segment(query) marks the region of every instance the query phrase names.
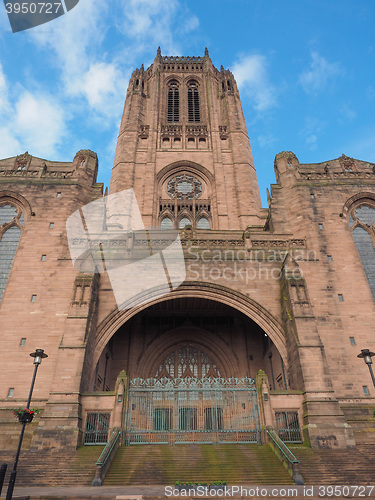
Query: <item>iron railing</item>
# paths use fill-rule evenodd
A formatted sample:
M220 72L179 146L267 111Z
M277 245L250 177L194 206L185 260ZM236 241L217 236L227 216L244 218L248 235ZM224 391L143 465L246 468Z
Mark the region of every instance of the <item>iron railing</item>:
M101 486L108 470L116 454L118 447L120 444L120 437L122 432L120 428L115 428L109 440L98 459L95 465L96 467L96 474L94 479L92 482L92 486Z
M276 432L275 429L269 426L265 429L269 438L269 444L271 448L275 454L283 464L286 469L292 478L295 484L299 485L303 485L305 484L302 476L299 470L299 462L283 441L279 437Z

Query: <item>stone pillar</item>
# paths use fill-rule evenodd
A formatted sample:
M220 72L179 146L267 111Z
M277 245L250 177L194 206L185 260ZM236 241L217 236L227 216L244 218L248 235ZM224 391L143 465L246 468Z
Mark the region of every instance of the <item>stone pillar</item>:
M34 433L30 449L51 449L62 448L66 450L75 449L82 441L82 422L80 397L82 384L85 377L83 370L85 354L88 339L95 328L96 322L98 295L98 274L79 274L75 279L72 298L68 312L64 331L55 361L55 369L51 392L38 426Z
M116 381L115 390L116 396L113 410L111 418L110 431L109 435L114 428L122 428L124 433L126 422L126 417L128 398L129 380L126 373L123 369L119 374Z
M273 417L269 394L269 382L267 376L263 370L259 370L255 378L258 396L260 417L262 436L262 441L267 443L266 430L267 426L273 427Z

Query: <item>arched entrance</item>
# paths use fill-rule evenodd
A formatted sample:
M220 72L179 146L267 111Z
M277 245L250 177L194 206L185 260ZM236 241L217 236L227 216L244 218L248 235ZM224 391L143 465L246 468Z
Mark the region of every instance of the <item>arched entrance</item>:
M216 374L223 378L240 378L247 377L254 378L260 369L266 373L270 381L270 389L285 389L288 384L286 363L277 347L266 332L256 323L237 309L217 301L198 297L179 297L152 304L133 316L116 330L104 347L97 362L90 390L113 391L118 373L123 370L132 378L140 377L145 379L159 377L158 368L168 354L173 352L176 360L178 356L177 347L192 345L200 359L207 355L217 368ZM189 375L199 378L211 376L202 371L197 358L195 372L190 368ZM174 377L179 377L177 364L174 368Z
M270 383L270 389L287 388L286 372L280 352L275 344L259 323L265 324L275 341L285 349L283 334L274 318L252 301L239 294L235 302L233 295L229 296L226 289L203 290L183 285L184 289L179 289L162 300L158 299L136 311L122 311L109 316L97 330L97 349L108 338L97 363L93 383L94 391L114 391L118 373L124 369L130 380L126 414L123 419L127 443L232 442L260 442L260 430L258 402L254 379L260 368L267 373ZM253 316L258 308L259 324L250 318L250 314L245 314L246 306Z

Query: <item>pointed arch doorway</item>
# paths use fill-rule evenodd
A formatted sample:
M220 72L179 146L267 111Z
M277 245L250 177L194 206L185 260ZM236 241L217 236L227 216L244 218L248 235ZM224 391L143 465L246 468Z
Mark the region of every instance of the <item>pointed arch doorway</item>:
M261 442L261 432L257 393L254 380L248 377L238 378L222 378L221 370L212 354L193 343L184 343L173 348L159 362L153 377L146 379L138 377L131 380L129 385L125 435L125 444L163 444L212 443Z

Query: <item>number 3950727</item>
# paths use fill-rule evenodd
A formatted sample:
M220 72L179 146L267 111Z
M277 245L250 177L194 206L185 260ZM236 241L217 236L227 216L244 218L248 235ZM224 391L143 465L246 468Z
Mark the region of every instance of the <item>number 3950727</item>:
M62 6L61 2L57 2L53 3L49 2L30 2L32 3L25 2L20 3L6 3L6 12L9 14L13 13L16 14L22 13L23 14L56 14Z

